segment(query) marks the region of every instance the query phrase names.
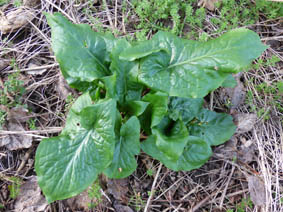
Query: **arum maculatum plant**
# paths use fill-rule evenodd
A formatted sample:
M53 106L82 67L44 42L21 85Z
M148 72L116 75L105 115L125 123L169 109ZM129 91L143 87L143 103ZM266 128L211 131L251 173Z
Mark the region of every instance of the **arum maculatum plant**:
M52 35L52 48L64 77L69 85L82 93L72 106L68 114L64 129L59 136L45 139L40 142L36 153L35 168L39 184L49 203L77 195L93 183L101 173L110 178L124 178L130 175L135 171L137 164L135 157L142 150L149 155L158 160L170 169L177 171L183 170L188 171L201 167L210 157L212 153L211 147L222 144L231 138L236 128L230 115L211 111L203 107L203 98L211 92L221 86L234 86L235 82L231 74L240 72L249 66L252 61L261 55L266 48L261 42L257 34L247 29L241 28L228 32L217 38L206 42L201 42L186 40L166 32L159 31L148 41L131 43L124 39L115 38L111 35L94 32L87 24L73 24L59 13L46 14Z

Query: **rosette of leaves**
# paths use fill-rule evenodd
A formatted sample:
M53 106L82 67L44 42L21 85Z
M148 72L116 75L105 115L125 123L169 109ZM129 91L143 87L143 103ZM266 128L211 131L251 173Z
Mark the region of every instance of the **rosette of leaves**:
M80 193L93 183L102 172L110 178L125 178L134 172L137 166L135 156L139 154L141 149L154 158L160 161L167 167L176 171L183 170L187 171L201 167L208 160L212 153L211 146L219 145L230 139L236 128L230 115L207 110L203 106L203 98L210 92L223 85L230 86L234 83L230 74L242 71L267 48L261 42L257 34L247 29L242 28L228 32L217 38L204 43L195 41L186 40L166 32L157 32L151 40L133 44L124 39L116 38L110 35L94 32L89 25L72 23L59 13L46 14L52 35L52 47L62 73L69 85L83 93L73 104L68 114L64 129L59 136L45 139L40 142L36 152L35 167L39 184L49 203L54 201L71 197ZM141 142L141 134L148 139Z

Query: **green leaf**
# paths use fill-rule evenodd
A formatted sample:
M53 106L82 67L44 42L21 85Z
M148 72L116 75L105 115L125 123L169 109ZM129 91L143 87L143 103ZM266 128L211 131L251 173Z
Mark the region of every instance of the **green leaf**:
M105 85L107 93L107 97L116 99L120 105L124 105L129 101L139 100L141 95L142 87L137 81L132 79L129 73L131 71L134 69L138 69L138 62L131 62L119 59L119 54L125 49L131 46L127 41L123 39L124 40L118 40L115 47L114 47L112 53L111 51L111 56L112 62L110 66L110 69L113 75L102 78Z
M209 159L212 154L212 151L210 147L206 142L199 138L198 137L190 136L189 135L187 145L185 148L182 154L179 158L177 162L171 160L157 148L156 143L156 138L153 134L145 141L141 143L142 150L154 158L161 161L166 167L175 171L188 171L199 168L200 167Z
M154 90L164 92L172 96L195 98L201 98L205 96L211 91L221 86L224 81L230 73L236 73L241 71L249 65L255 58L259 57L266 48L261 42L257 34L247 29L241 28L224 34L220 37L206 42L200 42L185 40L169 33L165 32L159 32L154 36L152 40L127 49L119 57L130 61L140 58L140 68L137 75L139 81Z
M59 13L52 14L46 14L47 20L51 28L52 42L52 48L59 64L63 75L67 82L73 87L79 90L86 90L89 85L90 87L90 82L110 74L110 72L107 67L107 61L109 57L110 43L115 41L108 38L102 37L99 33L93 32L89 25L83 24L73 24L70 22L63 16Z
M237 85L237 81L235 79L232 75L233 74L228 75L227 77L222 84L222 87L226 87L233 88Z
M113 160L111 164L104 172L109 178L124 178L128 176L134 172L137 166L137 163L134 155L138 155L140 151L140 144L139 140L140 136L140 126L139 121L134 115L121 127L120 134L120 139L116 142Z
M168 95L160 92L155 92L157 93L149 93L145 95L142 99L143 101L148 102L150 103L147 109L147 113L145 115L149 117L151 113L151 121L150 126L153 127L159 124L160 122L167 113L168 107Z
M169 113L169 117L175 121L179 119L183 121L186 124L194 118L195 118L197 114L201 111L203 103L203 99L199 98L194 99L192 98L171 97L170 97L169 98L169 102L168 107Z
M87 92L82 95L78 97L78 98L72 105L69 111L65 125L65 126L61 134L64 134L66 131L67 135L70 131L78 131L79 129L77 126L81 119L80 114L81 110L84 109L84 108L93 105L92 100L88 92Z
M130 101L132 102L128 102L123 108L122 111L128 112L127 113L127 114L136 116L140 116L146 109L149 104L148 102L140 101Z
M182 121L179 120L176 122L172 120L168 117L164 117L160 124L153 128L152 129L152 134L156 135L156 145L159 150L164 154L172 161L177 161L182 154L185 146L187 145L188 138L189 134L187 129L185 125Z
M38 182L49 203L74 196L78 194L90 186L97 177L106 167L110 165L113 159L115 140L114 128L116 113L116 103L112 100L108 100L91 106L86 107L79 112L80 119L76 127L79 130L74 130L70 129L59 136L42 140L37 148L36 157L35 168L37 175Z
M236 126L234 125L232 116L222 113L218 113L204 109L197 115L196 119L198 120L192 121L188 126L189 131L190 135L196 136L201 138L207 142L209 144L214 146L222 144L226 141L229 140L234 133L236 129Z

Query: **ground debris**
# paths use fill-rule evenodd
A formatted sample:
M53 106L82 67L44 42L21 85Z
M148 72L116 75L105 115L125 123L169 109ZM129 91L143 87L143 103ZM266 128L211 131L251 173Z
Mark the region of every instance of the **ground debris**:
M85 191L76 196L68 199L64 201L65 205L71 209L71 211L76 211L80 210L85 211L89 211L89 207L92 200L89 196L87 191Z
M0 59L0 70L4 69L5 68L9 65L9 62L2 59Z
M113 205L116 211L117 212L133 212L133 210L128 206L122 205L118 203L114 203L114 205Z
M248 186L250 194L250 197L253 203L257 206L261 206L266 204L266 191L264 183L259 177L255 176L248 176L247 178L248 182Z
M236 124L237 128L236 133L238 134L242 134L251 131L254 127L255 124L257 120L257 115L253 113L248 114L244 113L238 113L233 115L234 119L234 123Z
M11 134L9 135L1 135L0 138L0 147L4 146L10 150L16 150L20 149L27 148L31 147L32 143L32 137L24 134ZM25 131L23 127L20 123L14 122L9 122L7 125L7 130L10 131Z
M35 7L40 3L40 0L23 0L23 5L28 7L32 7L30 8Z
M127 194L129 190L128 185L129 183L127 178L123 179L112 179L107 181L107 185L108 189L107 188L108 193L110 193L116 200L121 201L121 202L126 204L128 203L128 199Z
M22 107L15 107L13 108L9 110L8 109L7 120L9 121L22 123L28 121L30 117L27 115L29 115L29 111L26 108Z
M233 76L237 83L235 87L231 88L230 87L222 88L221 92L220 97L223 101L227 102L229 98L230 104L230 110L232 111L236 108L240 106L244 103L246 96L246 91L242 81L240 80L242 76L242 73L240 73L233 75Z
M20 192L16 199L15 204L15 211L24 212L33 212L46 211L47 206L48 206L47 202L43 196L41 195L41 191L37 183L36 177L34 175L32 178L23 184L22 184L20 188Z
M62 99L66 99L71 92L72 94L72 89L70 87L67 83L63 76L62 77L61 73L57 81L56 85L56 89L59 94L60 98Z
M199 0L198 5L199 6L205 7L207 9L211 11L214 11L215 10L215 6L216 2L222 1L220 0Z
M34 14L33 10L29 9L25 7L21 7L10 12L6 15L2 16L0 19L0 31L4 34L10 33L15 31L20 28L25 26L26 25L34 18Z
M245 163L249 163L255 160L256 145L254 144L253 140L247 140L243 137L240 138L242 144L238 150L237 159Z
M38 65L33 62L31 62L28 64L28 68L32 70L27 71L28 74L33 75L41 75L48 70L46 68L42 68Z

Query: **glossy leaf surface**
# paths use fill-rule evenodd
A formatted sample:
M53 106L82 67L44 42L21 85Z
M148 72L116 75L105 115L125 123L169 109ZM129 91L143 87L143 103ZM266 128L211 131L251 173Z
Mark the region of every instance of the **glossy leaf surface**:
M107 97L115 99L119 102L119 104L123 106L129 101L133 101L140 100L141 93L142 89L142 85L139 84L135 81L131 79L129 72L133 70L138 68L138 63L119 59L119 54L124 50L132 46L125 40L118 40L110 56L112 60L110 67L110 69L113 75L103 78L105 85L107 93Z
M107 37L107 39L92 30L89 25L83 24L74 24L67 20L65 17L58 13L46 14L47 20L51 28L52 38L52 48L59 64L63 75L67 82L73 87L79 90L86 90L90 86L90 82L110 74L106 64L109 54L110 49L106 49L112 45L108 44L115 41Z
M182 154L177 161L173 161L171 160L157 148L156 143L156 137L151 135L148 139L141 144L142 150L154 158L161 161L166 167L175 171L182 171L180 170L188 171L199 168L200 167L207 161L212 154L212 152L210 146L206 142L201 139L197 137L190 136L188 139L188 142Z
M132 61L137 59L141 59L140 64L140 69L138 75L138 80L154 90L165 92L171 96L195 98L200 98L205 96L211 91L221 86L224 81L230 73L236 73L241 71L245 68L267 48L261 42L257 34L247 29L241 28L224 34L218 38L205 42L199 42L186 40L166 32L158 32L150 41L144 42L139 45L126 49L119 57L123 59Z
M73 130L65 131L62 135L55 137L42 140L38 148L37 147L35 168L37 175L38 182L49 203L54 201L71 197L78 194L91 185L98 175L100 173L112 162L115 142L114 127L116 112L116 103L112 99L101 103L86 107L79 112L80 119L76 126L79 130Z
M176 120L180 119L181 120L186 124L198 115L202 108L203 103L203 99L199 98L195 99L190 98L172 97L170 97L168 106L169 114L170 118L176 121Z
M137 163L134 155L138 155L140 151L140 144L139 140L140 136L140 126L139 121L134 115L121 127L120 134L120 139L116 142L113 160L111 164L104 172L109 178L123 178L128 176L134 172L137 166Z
M168 95L160 92L159 92L152 94L153 93L148 93L148 94L144 96L142 100L150 103L148 107L148 112L147 110L146 116L151 116L151 119L150 126L153 127L159 124L160 122L167 113L168 107Z
M229 140L234 133L236 129L236 126L234 125L232 116L222 113L218 113L205 109L203 109L197 116L195 121L188 126L190 135L197 136L201 138L207 142L208 144L213 145L213 146L222 144L226 141Z
M171 120L169 117L164 117L162 120L156 127L152 128L152 132L156 137L156 145L159 150L164 154L172 161L177 161L180 156L183 152L184 148L187 144L189 134L187 129L184 123L180 120L176 121Z

